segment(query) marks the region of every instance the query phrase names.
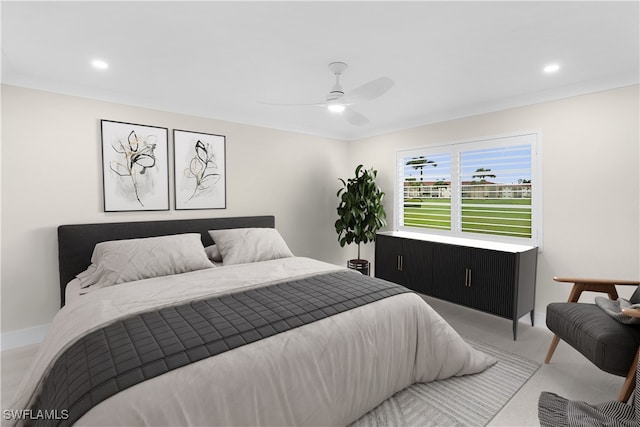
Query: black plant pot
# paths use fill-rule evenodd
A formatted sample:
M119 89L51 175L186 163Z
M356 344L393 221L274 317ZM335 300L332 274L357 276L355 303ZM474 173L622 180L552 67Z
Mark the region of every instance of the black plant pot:
M349 269L353 269L358 271L364 275L370 276L370 264L368 260L360 259L352 259L348 261L347 266Z

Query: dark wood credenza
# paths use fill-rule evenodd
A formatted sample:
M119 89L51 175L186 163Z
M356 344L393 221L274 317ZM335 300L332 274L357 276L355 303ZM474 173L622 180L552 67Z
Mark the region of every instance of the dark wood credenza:
M537 247L477 241L397 231L377 233L375 248L375 276L402 285L420 293L512 320L514 341L517 336L517 321L529 311L532 327L534 323L535 288L536 281Z

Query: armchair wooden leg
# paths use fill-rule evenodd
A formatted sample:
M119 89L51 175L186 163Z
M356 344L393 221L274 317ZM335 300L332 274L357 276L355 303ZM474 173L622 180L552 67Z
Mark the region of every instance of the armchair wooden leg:
M557 347L560 340L560 336L554 335L553 339L550 345L546 356L544 362L545 364L549 364L552 357Z
M629 399L634 389L636 381L636 371L640 355L640 349L639 349L629 370L626 378L617 400L621 402L627 402Z

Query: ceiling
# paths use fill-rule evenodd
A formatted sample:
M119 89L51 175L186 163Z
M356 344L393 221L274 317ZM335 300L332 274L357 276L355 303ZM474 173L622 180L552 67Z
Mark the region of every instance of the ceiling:
M640 72L640 2L541 2L361 2L202 2L2 2L2 83L187 114L349 140L470 115L638 83ZM349 65L341 80L345 92L384 75L396 82L390 91L375 100L353 107L371 120L366 126L353 126L338 115L318 107L276 107L265 103L321 103L335 81L327 64L341 60ZM97 57L110 64L107 70L95 70L89 62ZM546 75L541 69L554 62L560 65L560 71Z

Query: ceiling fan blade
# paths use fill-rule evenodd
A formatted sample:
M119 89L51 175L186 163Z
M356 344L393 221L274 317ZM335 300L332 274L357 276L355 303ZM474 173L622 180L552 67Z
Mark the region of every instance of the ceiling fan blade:
M381 77L358 87L344 95L340 100L341 103L348 104L350 105L370 101L382 95L392 88L394 84L394 81L386 77Z
M351 124L355 126L363 126L369 123L369 119L360 113L351 108L347 106L342 114L347 121Z

